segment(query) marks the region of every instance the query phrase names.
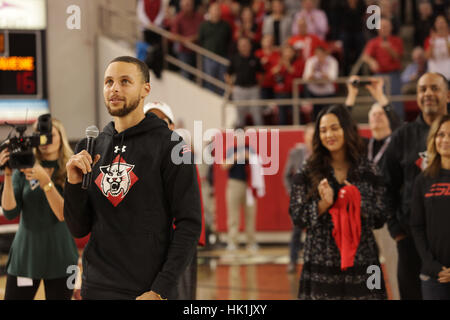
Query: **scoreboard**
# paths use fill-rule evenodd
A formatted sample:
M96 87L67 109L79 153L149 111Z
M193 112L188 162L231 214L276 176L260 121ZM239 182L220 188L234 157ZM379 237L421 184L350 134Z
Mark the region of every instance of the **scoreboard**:
M44 67L42 53L42 36L40 31L4 31L0 33L0 98L4 99L11 98L31 98L42 99L44 96L43 79L43 71Z
M49 112L46 90L46 80L45 37L47 26L47 5L45 0L0 0L0 125L5 122L12 123L32 123L40 114Z

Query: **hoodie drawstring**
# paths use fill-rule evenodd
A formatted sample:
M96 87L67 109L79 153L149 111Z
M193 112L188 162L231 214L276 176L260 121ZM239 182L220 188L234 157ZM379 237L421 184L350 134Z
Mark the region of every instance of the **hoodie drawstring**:
M112 136L111 145L112 151L110 160L109 165L108 171L109 173L112 168L112 167L114 159L114 136ZM123 144L124 138L124 133L122 133L121 136L121 140L119 150L119 156L118 171L120 171L120 164L122 153Z
M119 150L119 157L118 168L118 172L120 172L120 165L122 152L124 137L125 134L123 132L122 134Z

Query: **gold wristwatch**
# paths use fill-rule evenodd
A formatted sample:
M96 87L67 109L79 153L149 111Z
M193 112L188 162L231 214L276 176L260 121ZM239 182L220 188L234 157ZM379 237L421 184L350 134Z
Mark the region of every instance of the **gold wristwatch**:
M43 186L43 190L46 192L47 192L52 189L54 185L53 184L51 180L49 183Z

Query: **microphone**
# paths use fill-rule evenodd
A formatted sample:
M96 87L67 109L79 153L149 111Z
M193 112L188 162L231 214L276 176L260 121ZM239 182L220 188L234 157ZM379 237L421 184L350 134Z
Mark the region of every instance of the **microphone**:
M94 159L94 154L93 156L94 148L94 142L97 137L99 133L98 127L94 126L89 126L86 130L87 145L86 148L87 152L91 155L92 159ZM87 190L91 182L92 176L92 171L85 174L83 175L82 184L82 189Z

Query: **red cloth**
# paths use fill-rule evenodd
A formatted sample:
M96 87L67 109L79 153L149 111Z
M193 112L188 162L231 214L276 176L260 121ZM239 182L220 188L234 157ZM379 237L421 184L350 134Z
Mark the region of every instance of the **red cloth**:
M361 233L361 219L360 215L361 197L359 190L354 185L350 185L342 188L339 192L338 198L329 211L332 217L332 221L334 226L332 233L341 256L341 270L345 270L354 265L354 258L359 245Z
M399 59L394 59L386 48L381 47L382 40L383 39L379 36L369 41L365 50L365 53L375 59L379 65L379 69L376 73L386 73L401 70L401 58L403 54L403 43L401 38L395 36L391 36L387 39L391 46L397 53L399 55Z
M161 0L144 0L144 9L146 14L149 19L149 20L153 22L158 15L159 12L161 7Z

